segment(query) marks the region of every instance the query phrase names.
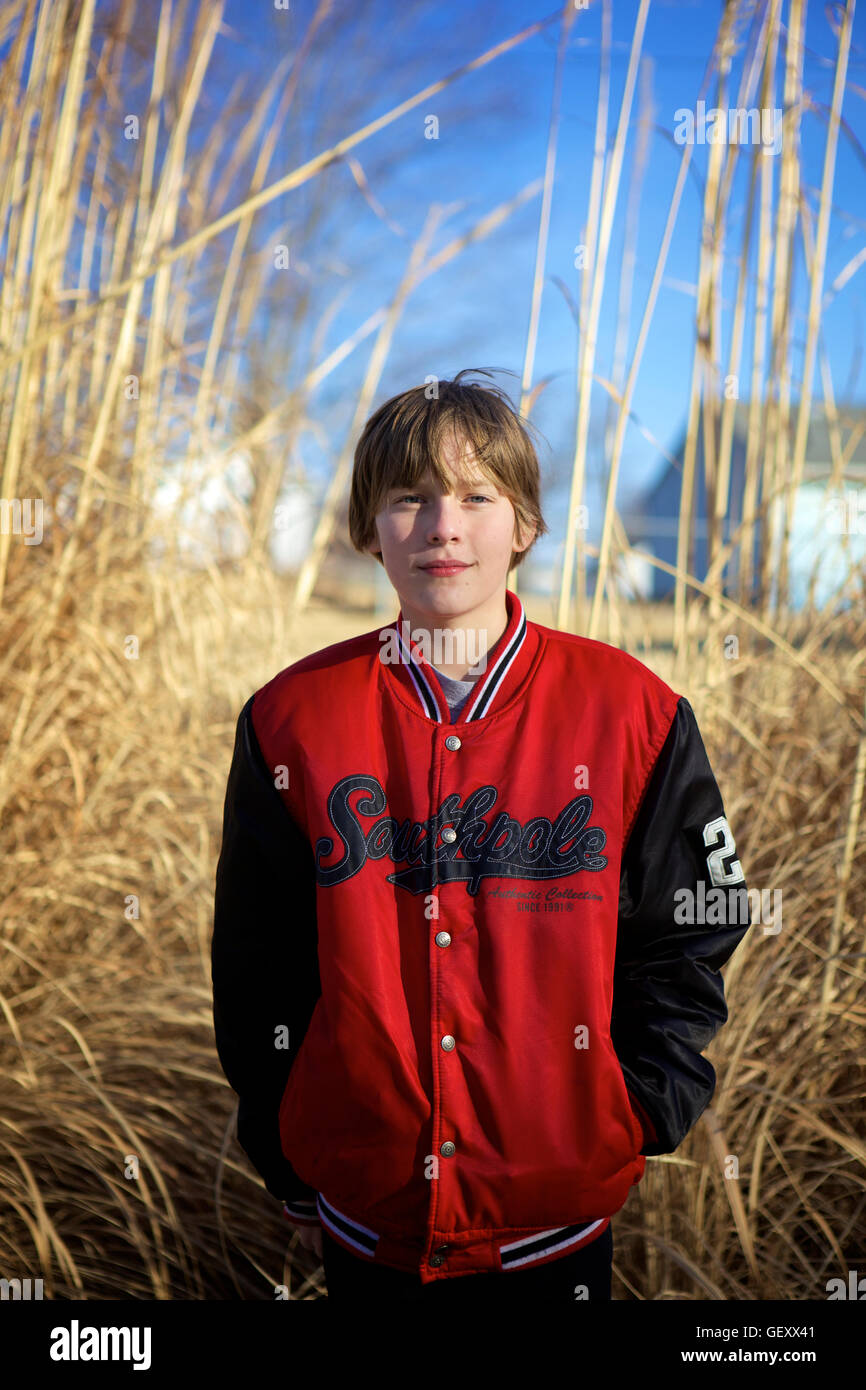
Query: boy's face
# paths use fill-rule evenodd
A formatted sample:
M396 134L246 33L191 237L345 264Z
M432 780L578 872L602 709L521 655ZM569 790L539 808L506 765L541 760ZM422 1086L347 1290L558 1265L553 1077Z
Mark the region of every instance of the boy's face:
M453 488L446 495L428 472L416 486L392 489L375 518L378 539L369 546L370 553L380 553L385 569L407 615L466 618L503 600L512 552L526 549L533 534L518 536L515 512L510 500L473 465L473 456L466 445L461 460L456 444L449 440L443 447L443 460ZM447 573L428 569L431 562L447 558L463 562L464 567Z

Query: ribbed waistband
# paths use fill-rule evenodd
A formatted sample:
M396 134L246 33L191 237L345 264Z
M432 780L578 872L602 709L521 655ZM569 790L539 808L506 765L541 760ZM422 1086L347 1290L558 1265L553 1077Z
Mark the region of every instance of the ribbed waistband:
M549 1229L497 1245L502 1271L522 1269L552 1257L571 1253L602 1234L609 1224L610 1217L602 1217L588 1224L578 1223ZM370 1259L375 1259L380 1233L348 1216L318 1192L316 1206L322 1226L336 1239L357 1253Z

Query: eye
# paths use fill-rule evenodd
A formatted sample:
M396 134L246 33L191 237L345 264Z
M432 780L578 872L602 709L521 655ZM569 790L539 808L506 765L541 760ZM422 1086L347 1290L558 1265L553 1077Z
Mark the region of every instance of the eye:
M393 501L393 505L400 506L404 502L424 502L424 499L420 492L401 492ZM468 498L471 502L487 502L489 506L493 506L493 498L488 498L481 492L472 492Z
M395 505L416 500L424 500L423 496L419 494L402 494L396 496L394 500ZM481 494L474 494L470 496L469 500L479 501L492 504L493 499Z

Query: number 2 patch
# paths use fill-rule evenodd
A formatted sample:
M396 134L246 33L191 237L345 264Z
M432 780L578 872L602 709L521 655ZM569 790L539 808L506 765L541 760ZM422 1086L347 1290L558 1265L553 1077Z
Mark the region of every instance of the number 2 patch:
M707 856L707 865L712 883L718 887L746 881L739 859L735 859L726 868L724 861L736 852L735 842L729 825L725 816L720 816L707 823L703 829L703 840L710 852Z

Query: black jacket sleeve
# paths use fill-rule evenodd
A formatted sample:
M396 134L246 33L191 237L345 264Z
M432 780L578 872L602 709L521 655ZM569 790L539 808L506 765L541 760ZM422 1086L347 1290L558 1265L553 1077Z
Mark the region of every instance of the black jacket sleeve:
M217 1052L227 1079L239 1097L237 1137L271 1195L294 1203L312 1201L316 1191L300 1180L283 1153L279 1130L279 1108L292 1065L299 1051L321 989L318 964L314 859L311 847L287 810L259 748L251 716L254 695L240 712L225 798L222 843L216 874L212 951L213 1016ZM288 1031L288 1048L277 1047L280 1026Z
M728 1018L721 968L747 931L751 921L745 882L723 805L690 704L681 696L669 732L651 773L622 857L611 1036L634 1107L644 1127L644 1155L674 1152L709 1103L716 1085L715 1068L700 1054Z

